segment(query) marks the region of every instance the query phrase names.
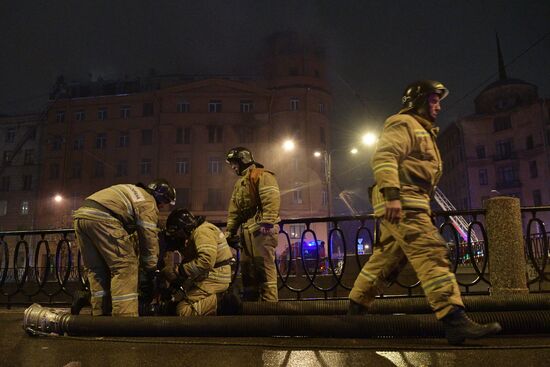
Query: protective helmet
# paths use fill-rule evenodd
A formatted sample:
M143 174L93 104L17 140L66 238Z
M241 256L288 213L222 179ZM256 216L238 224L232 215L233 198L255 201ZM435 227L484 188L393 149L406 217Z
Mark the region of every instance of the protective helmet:
M149 183L146 188L154 197L157 203L164 203L166 204L175 205L176 199L176 192L175 188L170 185L166 180L162 179L158 179Z
M195 216L188 210L184 208L178 208L171 212L167 219L166 226L166 234L169 239L176 239L182 240L188 239L194 229L204 222L205 218L202 216Z
M239 168L238 174L241 175L244 170L251 165L255 163L253 156L250 150L244 147L236 147L229 150L226 156L226 163L230 163L234 162L238 164Z
M435 93L439 95L441 100L445 98L449 93L448 89L440 82L431 80L424 80L420 81L415 81L407 86L403 94L402 100L403 106L401 112L402 113L413 111L421 115L427 116L428 108L428 98L431 94Z

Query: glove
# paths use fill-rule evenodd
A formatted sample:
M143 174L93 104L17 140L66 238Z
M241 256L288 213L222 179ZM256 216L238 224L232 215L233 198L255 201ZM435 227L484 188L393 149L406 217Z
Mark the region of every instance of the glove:
M152 301L154 296L155 286L154 281L157 271L155 270L150 270L148 271L144 271L140 272L139 283L139 288L140 298L146 301Z
M183 268L182 263L177 267L169 266L165 266L160 272L161 276L172 285L175 286L181 285L188 277Z
M237 234L228 234L226 239L228 243L229 246L237 250L242 249L240 236Z

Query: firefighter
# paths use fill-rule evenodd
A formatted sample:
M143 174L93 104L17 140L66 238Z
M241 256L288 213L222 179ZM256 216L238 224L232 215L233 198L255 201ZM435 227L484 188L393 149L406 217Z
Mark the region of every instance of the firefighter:
M170 283L172 302L176 303L176 313L180 316L216 315L218 299L228 288L231 282L231 265L234 261L232 253L224 234L219 228L205 220L203 216L195 216L186 209L176 209L170 213L166 223L166 236L167 250L164 256L164 267L159 274ZM172 259L173 251L177 250L182 256L182 262L175 266Z
M140 285L140 291L145 298L152 297L154 272L157 268L159 247L157 226L160 208L175 204L176 195L175 190L166 180L158 179L145 186L141 184L123 184L115 185L99 191L86 198L80 208L74 212L74 225L77 243L81 252L84 265L87 269L91 295L92 315L138 316L138 271L140 267L143 274Z
M389 117L386 121L372 160L375 183L370 194L375 216L380 219L380 240L368 262L362 268L349 295L350 302L349 315L366 314L369 306L377 294L381 293L385 284L395 276L408 260L415 271L430 305L437 318L443 322L448 341L452 344L462 343L465 338L478 338L499 332L501 328L499 323L477 324L466 316L459 288L455 276L451 271L445 242L431 221L430 198L442 172L442 163L436 140L438 129L435 125L436 118L440 111L440 101L448 95L448 89L438 81L423 80L408 85L402 97L403 107L398 114Z
M226 161L232 168L239 178L235 184L229 205L226 234L230 243L237 235L240 227L242 226L242 249L240 261L243 287L243 300L250 301L264 300L274 302L278 301L277 274L275 262L275 251L278 241L278 229L280 202L280 194L278 184L274 173L265 169L264 166L254 161L253 155L249 149L242 147L234 147L227 153Z

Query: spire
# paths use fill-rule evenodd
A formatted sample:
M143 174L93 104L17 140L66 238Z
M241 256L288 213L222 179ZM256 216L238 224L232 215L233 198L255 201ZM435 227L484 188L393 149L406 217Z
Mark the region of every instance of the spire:
M499 80L506 80L507 78L504 61L503 58L501 49L500 44L498 33L495 33L496 37L498 60Z

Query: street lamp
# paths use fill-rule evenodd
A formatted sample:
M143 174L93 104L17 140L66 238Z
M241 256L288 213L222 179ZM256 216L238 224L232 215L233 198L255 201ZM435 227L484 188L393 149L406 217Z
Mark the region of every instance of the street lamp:
M56 194L53 198L54 202L56 203L60 203L64 200L63 199L62 195L58 194Z
M377 138L375 134L371 132L367 132L369 133L365 133L362 137L362 143L366 146L370 146L374 145L377 141Z
M282 145L283 150L288 151L286 152L293 151L295 147L295 144L293 140L288 139L284 141Z

